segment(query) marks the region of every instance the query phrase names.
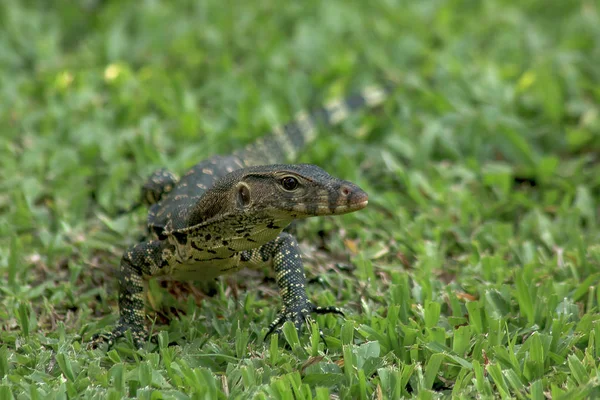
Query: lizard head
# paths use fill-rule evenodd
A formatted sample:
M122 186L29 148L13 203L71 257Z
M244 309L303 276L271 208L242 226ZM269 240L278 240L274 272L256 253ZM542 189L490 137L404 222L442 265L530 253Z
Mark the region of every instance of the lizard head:
M233 171L217 181L194 206L186 222L189 227L199 224L218 224L223 235L227 229L235 231L245 227L250 231L253 227L273 225L273 233L282 229L293 220L316 216L336 215L348 213L367 207L368 195L355 184L334 177L315 165L305 164L292 164L290 165L268 165L248 167Z
M295 164L291 165L270 165L246 168L241 178L235 186L238 209L246 209L263 210L286 219L295 219L318 216L344 214L365 208L368 202L368 196L363 190L353 183L333 177L319 167L309 164Z

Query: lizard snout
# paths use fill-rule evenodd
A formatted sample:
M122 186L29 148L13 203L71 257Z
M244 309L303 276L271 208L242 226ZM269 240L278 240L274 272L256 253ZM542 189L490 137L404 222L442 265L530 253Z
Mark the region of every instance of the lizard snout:
M339 194L336 201L331 206L333 213L338 214L352 212L366 207L368 203L368 194L355 184L349 182L345 182L340 185L338 192Z

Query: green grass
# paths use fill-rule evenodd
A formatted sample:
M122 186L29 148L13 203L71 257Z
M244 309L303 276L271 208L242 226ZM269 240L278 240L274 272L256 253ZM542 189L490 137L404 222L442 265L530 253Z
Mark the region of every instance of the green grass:
M600 233L598 211L600 204L600 7L596 1L491 0L481 1L311 0L284 5L275 1L143 1L124 5L116 1L45 1L5 0L0 3L0 387L0 398L149 398L258 398L299 399L419 397L573 399L600 397ZM126 339L110 350L87 348L92 334L110 330L117 317L115 272L122 252L145 232L143 210L114 219L115 211L136 201L144 177L161 166L180 172L206 157L241 147L300 110L386 78L398 79L400 87L383 108L357 115L338 128L327 130L300 158L364 187L371 199L368 209L342 217L310 220L297 228L310 280L309 296L316 304L343 306L348 317L319 316L316 320L326 336L326 348L315 325L299 335L287 324L279 338L262 339L281 302L269 273L248 273L223 279L215 296L206 298L195 285L151 283L148 306L159 341L137 352Z

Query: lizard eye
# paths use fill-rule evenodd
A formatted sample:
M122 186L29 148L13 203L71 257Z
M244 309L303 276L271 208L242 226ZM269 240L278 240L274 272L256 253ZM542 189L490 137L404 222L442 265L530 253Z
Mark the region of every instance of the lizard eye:
M286 190L291 191L295 190L298 186L299 184L297 179L293 177L284 177L281 181L282 187Z

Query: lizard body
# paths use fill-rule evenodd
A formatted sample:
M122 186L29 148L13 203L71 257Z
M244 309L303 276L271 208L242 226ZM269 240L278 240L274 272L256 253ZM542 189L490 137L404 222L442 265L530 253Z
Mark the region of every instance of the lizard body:
M343 100L333 102L309 114L301 113L290 123L274 129L272 133L230 155L212 157L193 166L181 179L164 169L154 172L142 188L142 201L149 206L148 225L154 238L137 244L125 251L120 264L119 285L119 299L120 319L112 333L102 338L110 343L130 329L136 346L141 346L148 333L145 324L145 280L152 278L183 280L206 280L247 267L267 265L274 269L283 304L280 312L269 328L269 333L286 320L292 321L298 329L311 313L342 312L334 307L321 308L311 304L306 295L303 267L296 240L283 229L295 220L315 216L343 214L364 208L369 200L367 194L354 184L331 176L317 166L306 164L280 164L294 159L299 150L315 138L317 123L336 124L360 107L379 105L387 96L387 89L374 87Z

